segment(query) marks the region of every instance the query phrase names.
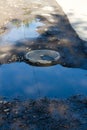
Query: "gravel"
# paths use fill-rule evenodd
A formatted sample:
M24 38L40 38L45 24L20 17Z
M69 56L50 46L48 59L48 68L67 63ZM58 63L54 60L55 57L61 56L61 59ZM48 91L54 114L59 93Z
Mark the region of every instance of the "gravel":
M87 128L87 97L86 97L82 95L76 95L66 99L51 99L44 97L46 98L38 99L32 99L22 100L18 98L19 99L14 99L10 100L2 99L0 101L0 130L83 130L81 129L86 130Z

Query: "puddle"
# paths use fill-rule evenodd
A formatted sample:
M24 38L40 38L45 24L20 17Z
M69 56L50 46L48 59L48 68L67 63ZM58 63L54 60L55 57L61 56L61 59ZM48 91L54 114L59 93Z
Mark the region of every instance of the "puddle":
M0 45L2 45L15 44L17 40L18 41L24 39L30 39L39 37L41 35L37 32L37 28L41 26L44 26L44 24L39 21L41 20L38 19L37 19L30 21L26 21L21 23L18 21L13 21L8 25L10 29L9 30L9 31L1 36L0 37Z
M57 65L49 67L37 67L31 66L25 63L14 63L10 64L0 65L0 94L1 96L12 97L19 96L31 98L44 97L44 96L52 98L52 97L65 98L75 94L86 94L87 96L87 71L85 70L69 68L66 68L59 65Z

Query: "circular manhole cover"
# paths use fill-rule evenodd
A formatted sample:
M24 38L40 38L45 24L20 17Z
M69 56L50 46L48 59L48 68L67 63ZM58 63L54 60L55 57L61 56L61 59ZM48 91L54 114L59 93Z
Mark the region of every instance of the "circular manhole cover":
M33 50L29 52L26 54L26 58L28 61L34 65L42 66L46 66L50 65L57 64L59 57L60 59L60 55L57 51L45 49L43 50Z

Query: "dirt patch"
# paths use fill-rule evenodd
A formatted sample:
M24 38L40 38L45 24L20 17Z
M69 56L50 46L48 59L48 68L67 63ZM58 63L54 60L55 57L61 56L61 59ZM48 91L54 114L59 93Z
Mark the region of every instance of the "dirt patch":
M9 101L8 101L4 99L2 100L1 98L0 103L0 130L83 130L81 129L86 130L87 128L87 97L81 96L82 95L77 95L65 100L54 99L50 99L46 98L34 100L27 100L21 101L20 99L16 99Z

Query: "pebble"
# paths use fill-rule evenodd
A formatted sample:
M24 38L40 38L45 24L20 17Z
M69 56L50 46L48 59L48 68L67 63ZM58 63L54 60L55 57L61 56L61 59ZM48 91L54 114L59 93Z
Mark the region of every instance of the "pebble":
M27 50L29 50L28 46L26 49Z
M0 101L0 104L4 103L2 102L4 101Z
M4 109L4 112L9 112L11 110L9 109Z

